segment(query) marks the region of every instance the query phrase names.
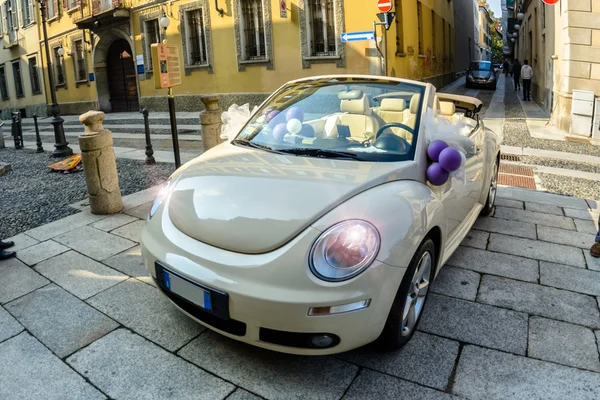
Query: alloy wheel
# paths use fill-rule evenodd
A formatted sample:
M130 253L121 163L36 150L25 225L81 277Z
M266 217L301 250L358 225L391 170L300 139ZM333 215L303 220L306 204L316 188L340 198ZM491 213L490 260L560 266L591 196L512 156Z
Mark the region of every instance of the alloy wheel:
M415 327L423 309L428 292L431 279L432 265L432 258L431 253L427 251L422 256L412 278L405 303L404 308L401 329L402 336L409 336Z
M488 204L490 208L494 206L497 193L498 179L499 170L497 161L494 165L494 170L490 186L488 197Z

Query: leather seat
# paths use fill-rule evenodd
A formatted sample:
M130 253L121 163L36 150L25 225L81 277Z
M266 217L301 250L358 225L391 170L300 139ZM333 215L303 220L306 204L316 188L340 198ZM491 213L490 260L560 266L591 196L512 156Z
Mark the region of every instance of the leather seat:
M420 94L414 94L411 99L409 109L405 111L405 118L403 124L404 124L414 129L416 124L418 111L419 111L420 101Z
M351 137L350 138L361 142L365 140L373 137L379 128L379 123L373 113L369 105L369 101L365 93L359 99L345 99L341 100L340 109L342 114L338 116L341 125L345 125L349 127Z
M453 117L456 111L456 107L454 103L443 101L439 103L440 116L441 115L445 117Z
M386 98L381 101L381 105L378 112L379 117L386 123L402 123L404 119L404 112L406 108L406 102L404 99L400 99Z

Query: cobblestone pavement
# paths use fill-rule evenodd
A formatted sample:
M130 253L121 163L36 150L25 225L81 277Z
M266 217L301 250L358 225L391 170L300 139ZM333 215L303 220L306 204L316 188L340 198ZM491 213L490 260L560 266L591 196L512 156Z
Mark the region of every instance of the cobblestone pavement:
M15 150L11 148L0 149L0 161L11 164L12 170L0 178L0 187L2 195L0 197L0 238L14 235L29 229L60 219L77 212L74 208L68 206L87 197L84 174L80 172L67 174L49 171L48 165L58 161L50 157L49 152L39 153L29 149ZM153 165L148 165L141 161L122 159L117 159L117 166L119 173L119 181L122 194L127 195L153 186L164 182L175 169L173 164L161 163Z
M159 294L141 263L139 237L154 192L141 192L125 198L126 212L111 216L97 216L85 211L28 231L10 239L17 243L18 259L0 262L0 399L6 399L286 399L378 399L399 398L424 399L467 398L472 399L539 398L597 399L600 392L600 362L598 344L600 337L600 262L589 257L587 249L594 240L596 210L589 210L587 201L514 188L500 188L495 217L480 219L434 283L418 332L403 350L383 355L368 347L329 357L300 357L274 353L229 340L188 319Z

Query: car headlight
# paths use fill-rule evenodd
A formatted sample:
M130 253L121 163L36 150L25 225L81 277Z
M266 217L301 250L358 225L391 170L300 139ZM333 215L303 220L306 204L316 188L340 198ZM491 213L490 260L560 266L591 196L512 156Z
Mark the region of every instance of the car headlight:
M336 224L321 234L312 247L310 255L310 264L311 270L319 279L336 282L349 279L359 274L372 264L380 248L380 235L376 228L368 222L359 220L350 220Z
M467 75L467 79L470 81L473 81L474 79L475 78L471 75Z
M488 81L494 81L496 79L494 75L491 75L488 79Z
M161 189L157 195L153 202L149 213L148 220L150 220L154 215L157 211L164 200L168 195L170 192L172 187L172 183L170 179L167 182Z

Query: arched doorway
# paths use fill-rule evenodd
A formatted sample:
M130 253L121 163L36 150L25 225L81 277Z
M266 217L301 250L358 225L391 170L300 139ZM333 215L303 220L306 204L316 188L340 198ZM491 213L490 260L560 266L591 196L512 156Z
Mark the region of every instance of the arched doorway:
M111 108L112 112L139 111L139 102L137 94L136 77L135 65L130 45L125 39L116 39L110 46L106 54L106 69Z

